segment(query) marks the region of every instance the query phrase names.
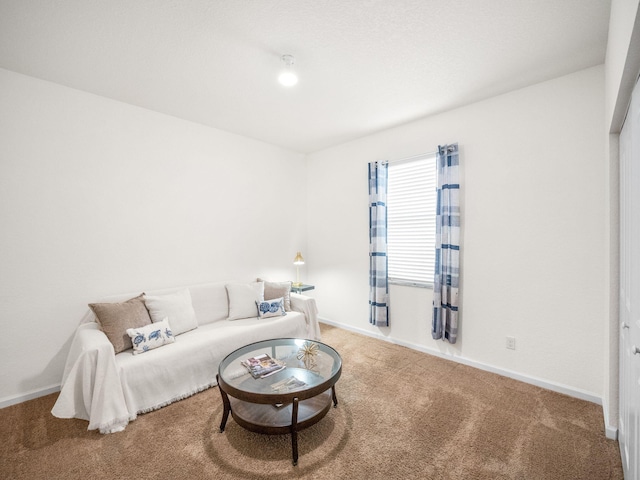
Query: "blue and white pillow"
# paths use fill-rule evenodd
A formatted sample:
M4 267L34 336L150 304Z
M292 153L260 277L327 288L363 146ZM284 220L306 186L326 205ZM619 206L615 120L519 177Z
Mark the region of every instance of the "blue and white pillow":
M284 296L279 298L270 300L264 300L256 303L258 310L258 314L259 318L265 318L277 316L282 316L287 314L284 307Z
M133 354L139 354L162 346L176 341L168 322L168 317L161 321L137 328L131 328L126 331L130 338L133 345Z

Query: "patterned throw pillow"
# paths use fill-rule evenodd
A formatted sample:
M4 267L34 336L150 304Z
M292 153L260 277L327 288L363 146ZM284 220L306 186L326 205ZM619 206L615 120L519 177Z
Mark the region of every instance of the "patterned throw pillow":
M175 342L175 339L170 328L167 317L161 321L153 323L144 327L127 329L127 333L131 339L133 346L133 354L139 354L160 347L166 344Z
M277 316L281 316L286 315L284 307L284 300L281 296L281 298L270 300L266 300L259 302L255 302L258 308L259 318L265 318Z
M291 281L277 282L272 282L258 278L257 281L264 282L264 299L267 300L276 299L280 297L284 297L284 307L286 312L291 311L290 297L291 287Z

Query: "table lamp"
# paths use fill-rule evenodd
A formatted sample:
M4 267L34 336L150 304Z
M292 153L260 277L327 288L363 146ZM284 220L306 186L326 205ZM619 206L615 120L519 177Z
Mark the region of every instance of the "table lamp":
M293 286L298 287L302 286L303 284L299 279L299 267L300 265L304 265L304 259L299 251L297 253L294 259L293 264L296 265L296 282L293 283Z

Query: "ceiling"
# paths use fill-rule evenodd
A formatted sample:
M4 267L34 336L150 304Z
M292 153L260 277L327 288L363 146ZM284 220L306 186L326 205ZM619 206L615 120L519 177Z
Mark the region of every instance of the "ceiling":
M599 64L604 62L611 0L0 0L0 67L305 153L317 151L387 128ZM287 89L277 83L282 53L295 55L299 84Z

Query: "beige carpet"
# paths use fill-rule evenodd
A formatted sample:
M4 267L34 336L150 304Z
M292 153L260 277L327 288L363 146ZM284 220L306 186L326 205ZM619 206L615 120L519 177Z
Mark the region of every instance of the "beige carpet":
M57 395L51 395L0 410L0 479L171 479L193 478L198 479L368 479L623 479L617 442L604 438L602 407L489 373L339 329L323 326L323 340L341 352L344 364L342 377L337 384L338 408L332 409L322 421L299 434L300 459L297 468L291 465L290 436L267 436L247 432L230 419L224 434L218 431L223 407L217 387L138 418L121 433L106 435L86 431L87 421L56 419L49 413Z

